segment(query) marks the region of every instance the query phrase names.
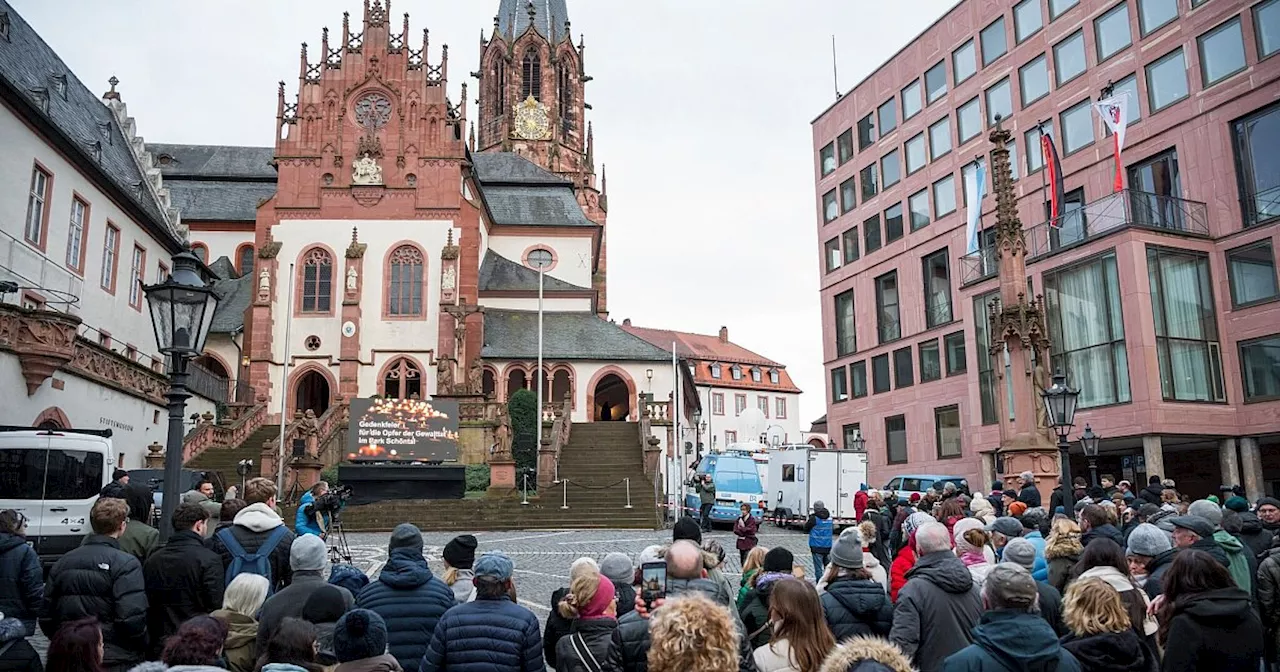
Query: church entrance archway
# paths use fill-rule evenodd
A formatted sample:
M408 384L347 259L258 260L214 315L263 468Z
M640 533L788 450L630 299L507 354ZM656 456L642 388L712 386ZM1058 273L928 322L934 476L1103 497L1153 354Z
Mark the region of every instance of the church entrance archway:
M628 384L618 375L609 373L598 380L594 388L593 399L593 421L626 421L630 415L630 392Z
M318 371L312 369L301 376L296 384L294 397L295 401L295 410L301 412L312 410L316 416L321 416L329 407L331 399L331 392L329 383L326 377Z

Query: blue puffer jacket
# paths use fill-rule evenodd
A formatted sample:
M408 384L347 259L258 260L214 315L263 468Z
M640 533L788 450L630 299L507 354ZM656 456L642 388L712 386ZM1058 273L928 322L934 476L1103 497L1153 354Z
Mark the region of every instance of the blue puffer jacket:
M418 668L419 672L491 672L497 670L508 672L545 672L538 620L529 610L503 598L494 600L481 599L453 608L441 619Z
M315 498L309 490L300 498L298 507L295 516L295 535L311 534L317 536L322 536L323 531L318 523L314 510ZM321 514L326 529L329 524L329 514Z
M1046 542L1039 530L1035 530L1025 533L1023 538L1027 539L1034 547L1036 551L1035 560L1032 569L1032 576L1036 581L1047 582L1048 578L1048 566L1044 555L1045 551Z
M398 548L391 551L387 562L377 579L361 590L356 600L356 607L372 610L386 621L388 651L405 670L414 670L421 659L440 618L456 603L453 592L443 581L434 577L420 551L410 548Z

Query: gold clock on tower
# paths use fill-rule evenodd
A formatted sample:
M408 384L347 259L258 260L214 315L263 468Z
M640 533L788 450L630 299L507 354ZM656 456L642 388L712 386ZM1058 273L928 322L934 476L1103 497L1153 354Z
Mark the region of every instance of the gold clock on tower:
M547 106L536 100L532 95L515 107L513 135L518 139L531 140L546 140L551 138L551 126Z

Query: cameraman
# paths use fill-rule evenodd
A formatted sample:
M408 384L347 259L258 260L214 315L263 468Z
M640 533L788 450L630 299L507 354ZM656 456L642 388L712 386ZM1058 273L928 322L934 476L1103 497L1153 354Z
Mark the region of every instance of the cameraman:
M330 487L326 481L319 481L306 492L300 499L295 520L295 533L300 536L307 534L319 536L323 538L326 534L331 521L330 513L323 511L325 507L317 505L329 494Z

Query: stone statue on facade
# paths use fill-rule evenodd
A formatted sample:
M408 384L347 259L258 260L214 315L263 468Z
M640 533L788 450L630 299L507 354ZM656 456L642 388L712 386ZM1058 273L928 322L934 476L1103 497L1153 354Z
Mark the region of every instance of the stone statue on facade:
M455 325L454 332L456 357L461 361L464 355L467 328L465 321L465 316L455 318Z
M353 167L352 182L356 185L383 185L383 179L382 169L372 157L369 152L365 152L358 159L353 162Z
M265 267L259 272L258 281L258 295L260 300L267 300L270 295L270 273Z
M495 443L491 451L491 460L511 460L511 430L506 405L502 403L498 408L496 420L497 424L494 431Z
M454 386L454 368L453 370L454 359L447 355L442 355L437 360L437 394L452 394Z
M318 420L313 410L307 409L300 418L295 419L296 430L295 431L295 437L302 439L306 442L306 455L308 459L315 460L318 456L314 448L320 429Z
M348 292L356 292L358 285L357 270L353 267L348 267L346 275L346 288Z
M468 373L468 391L470 394L477 395L483 394L483 364L481 358L477 357L472 360Z
M1033 372L1033 382L1036 404L1036 425L1038 430L1047 435L1050 429L1050 420L1048 416L1048 410L1043 398L1040 393L1051 386L1049 374L1042 359L1046 356L1042 348L1035 351L1036 361Z
M456 272L454 268L449 267L444 270L442 276L441 285L443 290L451 290L455 288L456 284Z

